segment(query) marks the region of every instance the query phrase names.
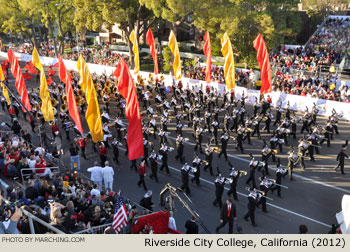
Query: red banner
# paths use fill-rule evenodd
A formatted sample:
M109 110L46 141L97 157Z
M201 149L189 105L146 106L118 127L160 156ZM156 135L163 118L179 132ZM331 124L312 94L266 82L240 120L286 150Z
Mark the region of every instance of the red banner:
M144 155L143 135L142 133L141 118L139 104L137 95L133 80L127 65L123 59L121 59L113 75L117 77L118 81L118 90L123 97L124 97L126 101L125 114L129 122L129 125L127 133L127 140L128 148L129 160L134 160Z
M262 34L259 34L253 43L254 48L257 50L257 60L259 64L261 72L261 78L262 86L261 84L260 94L271 93L272 91L272 85L271 70L268 51L265 43L261 35Z
M203 39L206 41L204 46L203 51L206 56L207 59L206 64L206 82L209 84L211 81L211 46L209 32L207 31L204 36Z
M9 49L8 54L8 59L11 65L11 71L16 80L15 85L17 90L21 97L21 101L28 111L31 111L31 107L29 98L26 86L22 72L18 60L15 56L12 50L13 49ZM23 108L21 109L25 111Z
M71 79L67 72L63 61L61 57L61 55L59 55L59 76L60 80L66 84L66 91L68 103L69 110L69 114L73 120L79 131L79 132L83 133L83 131L80 119L79 112L76 102L74 92L71 83Z
M168 232L169 216L169 212L165 211L161 212L158 212L139 217L137 219L133 225L132 226L132 233L137 234L141 232L145 229L145 226L149 227L147 228L152 228L154 234L167 234Z
M146 36L146 39L147 43L150 47L150 52L153 58L154 64L154 74L157 75L158 75L158 65L157 54L156 50L155 45L153 34L151 29L148 29Z

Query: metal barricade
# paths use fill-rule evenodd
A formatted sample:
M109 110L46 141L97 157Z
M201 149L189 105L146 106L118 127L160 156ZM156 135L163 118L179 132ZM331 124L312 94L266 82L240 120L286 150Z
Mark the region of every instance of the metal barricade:
M85 229L74 233L75 234L104 234L104 230L108 227L112 225L112 223L108 223L103 225L87 228L89 229Z
M23 182L24 180L29 178L31 174L35 173L33 171L33 170L36 171L36 170L40 170L48 168L53 172L52 170L57 170L58 173L59 171L59 167L47 167L43 168L22 168L21 171L21 178ZM30 171L30 173L28 174L23 174L23 171ZM36 173L34 174L38 174L40 177L40 174Z

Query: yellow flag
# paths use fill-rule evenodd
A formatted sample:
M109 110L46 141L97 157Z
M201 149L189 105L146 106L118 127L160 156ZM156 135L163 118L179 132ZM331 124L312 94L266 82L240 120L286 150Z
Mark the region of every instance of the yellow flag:
M34 66L40 70L40 95L42 104L40 109L43 114L44 120L47 121L52 121L54 120L54 116L53 109L50 96L46 79L44 69L41 63L39 55L35 47L34 48L32 55L32 62Z
M130 38L129 38L133 45L133 50L132 48L134 55L134 63L135 65L134 70L134 74L137 74L140 70L139 53L139 49L137 39L134 31L133 29L130 35Z
M77 67L79 71L80 77L80 81L79 83L86 96L86 101L88 105L87 110L85 115L91 134L93 142L103 141L104 139L103 135L102 124L99 106L95 88L91 75L84 58L80 55L77 63Z
M10 100L7 88L3 83L3 82L5 79L1 66L0 67L0 81L2 89L2 93L6 100L8 105L11 105L11 100Z
M181 67L180 54L176 38L172 30L170 33L169 40L169 47L174 56L174 60L173 67L174 72L175 80L177 80L181 79Z
M235 73L234 60L232 46L229 37L226 32L225 33L221 40L221 44L222 48L221 49L222 53L225 58L224 70L225 82L228 89L229 90L236 87L235 86Z

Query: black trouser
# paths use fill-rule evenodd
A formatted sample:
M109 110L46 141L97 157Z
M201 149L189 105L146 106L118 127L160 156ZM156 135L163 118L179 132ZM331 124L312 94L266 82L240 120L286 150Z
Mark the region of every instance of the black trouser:
M229 197L232 193L234 199L236 200L238 199L237 197L237 193L236 189L237 185L236 183L231 183L231 186L229 191L227 193Z
M225 148L221 148L221 151L218 156L220 158L222 154L223 154L226 160L228 160L227 154L226 147Z
M101 165L103 168L105 165L106 160L107 162L107 156L103 155L100 155Z
M303 125L301 129L301 133L305 132L304 131L305 129L308 133L309 131L308 123L306 122L304 123L303 124Z
M246 219L250 218L252 225L253 225L257 224L255 222L255 209L248 208L248 212L245 214L244 218Z
M119 152L118 147L115 151L114 149L114 160L118 165L119 163Z
M183 163L184 162L183 157L183 149L178 149L177 151L177 155L175 157L176 160L180 159L180 162Z
M183 181L183 183L181 187L179 187L183 190L185 190L186 194L189 195L190 193L190 189L188 183L190 182L187 180L188 181Z
M248 144L251 144L251 140L250 135L251 137L251 132L249 131L245 134L247 135L243 138L243 142L245 139L248 139Z
M293 170L295 166L295 163L291 161L288 162L288 167L290 176L290 180L293 180L292 174L293 176Z
M196 146L195 144L194 150L197 151L199 147L200 152L203 153L202 146L201 147L202 142L200 141L196 141Z
M151 164L151 170L152 172L150 176L151 179L155 178L155 181L158 182L157 169L157 165L153 165L153 167Z
M204 170L207 170L209 168L210 175L214 176L212 175L215 175L213 173L212 164L212 160L205 160L209 163L204 167Z
M165 167L165 169L168 175L170 175L170 172L168 166L167 160L163 160L162 162L162 166L160 168L161 172Z
M131 159L132 163L130 167L131 171L134 167L135 171L138 171L136 163L136 160L132 160Z
M248 179L246 180L246 184L250 184L248 183L252 182L252 185L255 189L256 187L255 176L255 172L250 172Z
M277 185L276 185L272 188L271 189L272 192L276 190L277 190L277 194L280 198L281 196L281 186ZM281 181L276 181L277 184L281 184Z
M192 183L195 181L198 187L200 184L200 176L199 167L195 167L197 168L197 172L193 174L195 175L194 176L191 180Z
M66 139L70 141L70 139L69 130L66 130Z
M313 146L309 146L308 150L309 156L311 161L315 160L314 157L314 147Z
M266 209L266 198L265 197L261 197L260 201L259 199L258 207L261 203L262 207L262 211L264 212L268 211Z
M83 155L84 159L88 159L86 157L85 150L85 146L79 148L81 148L82 157Z
M145 191L146 190L147 192L147 188L144 180L144 175L139 174L140 179L137 184L138 184L139 188L140 187L142 183L143 186Z
M268 175L270 175L268 169L268 157L264 155L262 155L262 160L265 164L264 166L264 170L262 171L263 175L263 176Z
M222 197L223 191L221 192L217 192L216 190L215 195L216 193L216 197L213 203L216 207L218 205L220 208L221 210L222 206Z
M239 147L240 149L240 151L243 152L244 151L243 146L243 144L242 139L237 139L237 143L235 148L237 151Z
M234 221L233 218L225 217L227 218L224 218L222 223L216 228L217 231L223 227L228 223L229 223L229 229L228 233L231 234L233 233L233 225Z

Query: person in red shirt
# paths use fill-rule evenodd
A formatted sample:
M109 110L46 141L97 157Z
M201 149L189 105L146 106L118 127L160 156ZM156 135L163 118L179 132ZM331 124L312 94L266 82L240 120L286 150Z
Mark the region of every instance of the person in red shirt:
M51 127L53 136L61 135L60 134L60 133L58 125L54 122L53 121L53 125Z
M10 114L12 121L15 115L15 110L13 106L11 104L8 110Z
M87 160L85 152L85 147L86 149L88 139L84 137L84 138L79 136L78 142L82 153L82 157L83 156L85 160Z
M142 183L143 186L145 191L147 191L148 190L145 183L144 179L146 175L146 164L145 159L142 159L141 163L139 164L138 169L140 179L137 184L140 188Z
M101 163L102 168L103 167L105 166L105 162L107 161L107 149L103 142L101 142L99 147L99 151Z
M44 174L45 173L45 169L46 167L43 163L39 162L42 160L38 159L36 161L35 168L36 168L35 172L40 175ZM42 169L37 169L37 168L41 168Z

